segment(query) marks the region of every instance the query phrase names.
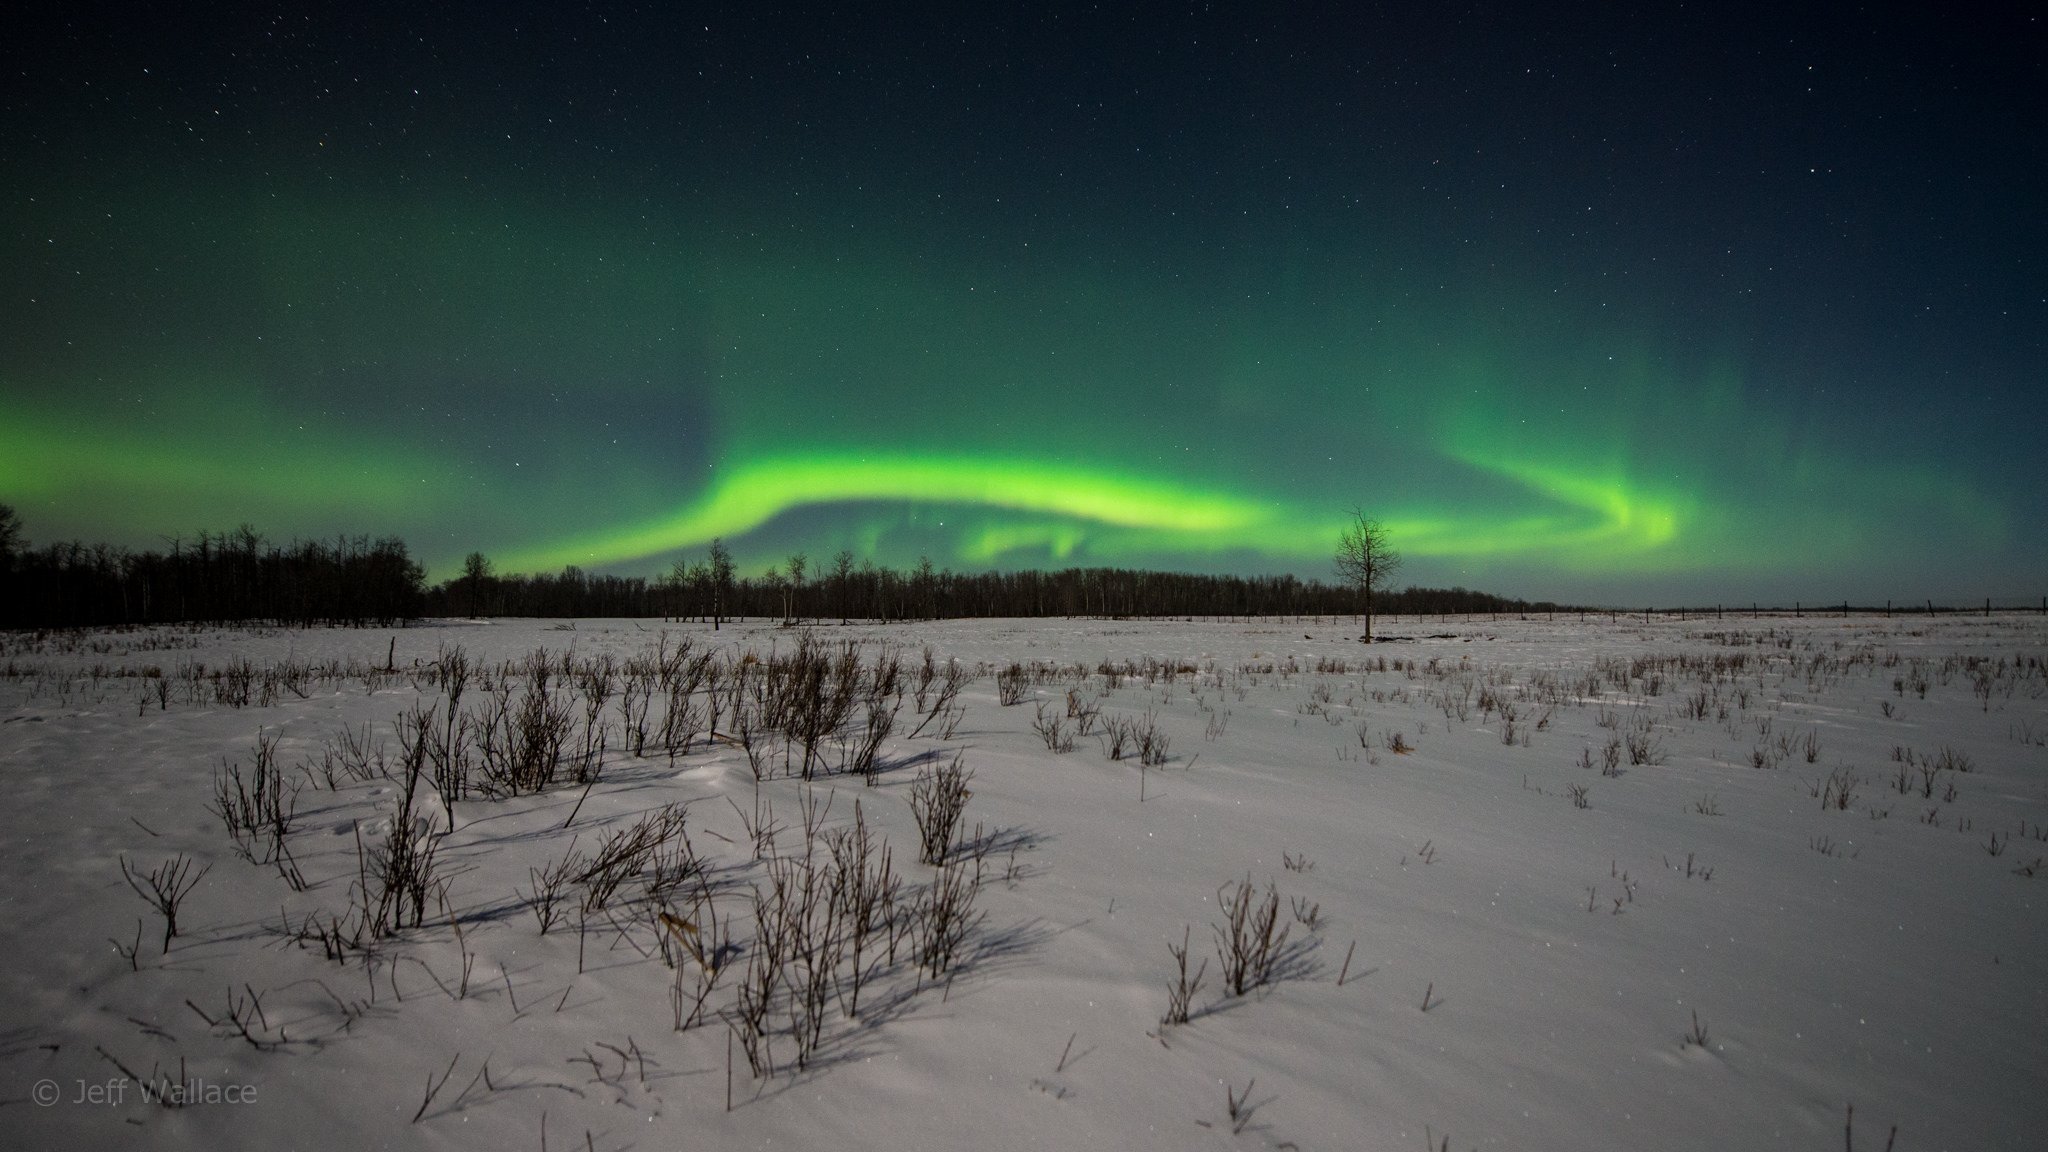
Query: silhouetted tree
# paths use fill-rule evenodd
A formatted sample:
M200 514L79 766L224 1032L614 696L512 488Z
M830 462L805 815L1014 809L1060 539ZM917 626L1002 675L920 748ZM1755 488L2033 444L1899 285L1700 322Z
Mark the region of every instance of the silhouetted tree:
M724 614L727 594L733 582L734 566L730 553L720 538L714 538L710 545L708 562L713 610L714 632L720 628Z
M787 568L791 589L788 601L785 606L785 623L790 622L801 610L800 602L809 560L804 552L797 552L787 558Z
M473 551L465 558L462 578L467 596L468 613L472 616L481 615L482 596L485 582L493 575L493 565L482 552Z
M1338 577L1358 590L1362 601L1365 631L1362 639L1370 644L1373 601L1374 593L1388 588L1403 559L1392 546L1388 532L1380 521L1367 517L1361 509L1353 508L1350 521L1342 530L1334 560Z
M854 557L851 550L843 549L835 555L832 576L843 626L850 622L850 604L852 579L854 571Z
M0 573L11 569L16 553L25 549L26 544L22 536L20 521L14 508L6 504L0 504Z
M691 603L691 578L690 567L685 559L678 558L673 563L664 583L669 595L669 612L679 621L688 614L687 610Z
M783 622L787 625L788 619L787 607L789 596L787 582L777 566L769 565L761 578L760 586L768 595L772 606L778 601L782 611Z
M19 519L13 507L5 504L0 504L0 601L12 602L21 594L16 588L13 572L16 554L26 550L26 542L23 538Z
M928 555L922 555L913 578L913 589L917 611L923 619L937 619L936 593L937 583L932 563Z

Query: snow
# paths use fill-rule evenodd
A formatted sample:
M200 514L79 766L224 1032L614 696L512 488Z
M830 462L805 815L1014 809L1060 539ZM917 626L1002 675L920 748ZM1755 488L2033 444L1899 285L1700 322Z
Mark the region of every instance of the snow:
M749 891L767 879L742 827L757 785L739 746L701 742L680 759L623 752L616 711L599 782L454 806L415 812L435 832L450 916L431 901L424 922L334 960L289 930L348 909L361 839L374 848L396 814L398 780L308 779L287 842L308 890L240 857L209 803L223 762L249 766L262 730L291 775L364 723L395 753L400 712L444 701L426 672L453 645L493 667L536 650L628 659L665 641L787 653L796 629L629 621L489 622L384 631L162 630L0 638L0 825L11 879L0 902L0 1146L177 1148L542 1147L565 1148L1393 1148L1686 1149L1837 1147L1850 1105L1859 1146L1918 1150L2036 1148L2048 1113L2048 974L2042 902L2048 880L2048 620L2001 617L1382 620L1369 648L1350 619L1229 622L981 621L813 628L820 641L957 659L975 672L950 740L905 705L876 788L847 775L762 782L784 856L802 853L800 800L809 786L838 827L860 806L909 886L927 883L908 799L914 775L959 753L973 774L965 824L993 836L965 961L935 981L903 962L879 975L858 1019L832 1010L816 1061L757 1079L737 1053L726 1107L728 1031L717 1019L676 1032L657 934L627 915L538 931L530 871L678 801L742 949L752 937ZM1276 885L1291 935L1278 981L1241 997L1224 996L1212 930L1225 884ZM1172 743L1164 766L1110 761L1093 737L1058 755L1031 729L1038 700L1062 714L1069 687L1110 717L1152 714ZM236 708L179 667L333 661L353 671ZM162 920L121 877L183 853L207 868L163 954ZM1209 967L1187 1024L1162 1025L1175 943ZM175 1109L149 1104L114 1062L145 1078L165 1071L214 1099ZM1601 772L1602 748L1645 724L1660 761ZM994 673L1013 662L1050 669L1015 707L1000 705ZM1934 771L1929 797L1918 769L1948 750L1971 765ZM1128 661L1140 670L1112 689L1096 667ZM1516 709L1515 743L1482 692ZM248 1039L227 1017L260 997ZM731 1008L736 962L709 1001ZM394 635L396 675L376 676ZM1846 807L1828 784L1855 775Z

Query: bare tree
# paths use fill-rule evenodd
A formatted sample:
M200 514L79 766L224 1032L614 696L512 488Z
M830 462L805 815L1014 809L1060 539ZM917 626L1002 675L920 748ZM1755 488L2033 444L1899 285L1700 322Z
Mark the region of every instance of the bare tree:
M666 579L666 583L672 598L670 609L679 623L686 614L685 609L694 602L693 589L691 582L690 566L686 560L679 558L673 562Z
M15 509L9 505L0 502L0 574L10 570L17 553L27 550L22 534L21 524Z
M804 552L797 552L788 557L786 564L789 578L789 590L785 605L785 623L791 622L796 612L800 611L800 600L809 560Z
M787 583L779 568L771 564L760 579L759 586L773 598L779 596L784 609L783 624L788 625L788 608L789 596Z
M709 566L702 561L685 566L678 560L677 567L681 574L681 579L688 591L689 606L694 610L690 613L700 622L707 616L705 610L710 600L711 571Z
M1336 572L1340 579L1358 589L1362 600L1365 628L1364 641L1371 642L1372 598L1374 592L1386 590L1402 563L1402 557L1391 545L1390 536L1383 523L1366 515L1361 509L1353 508L1350 514L1350 522L1342 529L1334 559Z
M463 580L466 588L469 614L473 617L482 615L481 606L483 585L493 574L493 565L483 553L473 551L465 558Z
M835 557L831 576L836 588L843 625L848 623L850 619L851 586L854 569L854 556L850 550L842 549Z
M936 598L937 581L932 563L928 555L920 556L918 567L914 570L913 587L918 610L924 619L937 619Z
M709 571L713 604L714 631L719 630L723 617L725 594L732 584L734 576L734 565L729 551L723 543L722 538L714 538L709 547Z

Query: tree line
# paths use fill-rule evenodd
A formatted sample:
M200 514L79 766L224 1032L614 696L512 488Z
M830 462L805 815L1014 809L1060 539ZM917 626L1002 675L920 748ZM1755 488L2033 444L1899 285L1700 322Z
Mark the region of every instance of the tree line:
M612 616L696 620L718 625L731 619L839 623L995 617L1207 618L1356 615L1365 607L1361 586L1283 575L1229 575L1102 567L960 573L934 567L928 557L909 569L896 570L840 551L828 565L815 567L801 552L755 576L739 575L722 543L715 541L704 559L678 561L669 572L653 578L587 574L571 566L555 574L495 575L488 558L472 553L462 575L428 591L427 612L439 616ZM1463 588L1382 590L1375 584L1370 609L1379 614L1434 615L1555 610L1558 605L1507 598Z
M162 552L65 541L29 548L12 509L0 504L0 628L32 628L187 623L273 623L287 625L389 626L421 617L426 601L425 573L400 539L358 536L280 544L268 542L247 525L233 531L170 539Z
M272 623L284 625L388 626L428 617L631 617L722 622L732 619L802 622L879 622L987 617L1221 618L1355 615L1364 607L1354 573L1338 584L1288 575L1207 574L1107 567L968 572L936 568L928 558L900 571L842 551L821 565L797 554L757 575L740 575L722 541L655 578L588 573L572 566L553 573L498 575L488 558L472 552L459 576L431 586L402 539L341 536L331 540L270 542L250 527L167 540L164 550L137 550L72 542L29 547L12 510L0 504L0 627L25 628L191 623ZM1372 591L1372 612L1407 615L1542 611L1556 607L1468 590L1414 588Z

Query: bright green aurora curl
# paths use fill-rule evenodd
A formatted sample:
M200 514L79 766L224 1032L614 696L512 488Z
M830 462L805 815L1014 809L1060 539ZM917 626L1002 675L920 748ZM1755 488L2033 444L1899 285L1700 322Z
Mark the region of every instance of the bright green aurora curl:
M1176 553L1207 554L1240 549L1305 560L1321 555L1342 524L1341 517L1327 510L1069 465L999 457L824 453L745 460L719 470L719 479L706 494L670 516L507 557L511 567L542 569L568 564L611 566L698 546L715 537L742 537L787 512L812 505L876 502L1000 509L1040 516L1032 527L991 527L962 541L962 558L990 562L1014 548L1045 546L1058 558L1070 558L1083 543L1099 557ZM1530 516L1490 518L1454 512L1391 512L1384 517L1407 553L1419 557L1532 554L1591 566L1649 557L1678 534L1681 516L1672 503L1633 494L1624 485L1551 472L1535 466L1499 465L1499 471L1551 499L1550 509Z

